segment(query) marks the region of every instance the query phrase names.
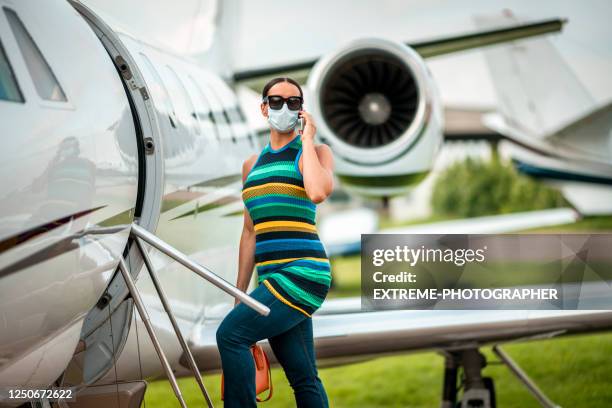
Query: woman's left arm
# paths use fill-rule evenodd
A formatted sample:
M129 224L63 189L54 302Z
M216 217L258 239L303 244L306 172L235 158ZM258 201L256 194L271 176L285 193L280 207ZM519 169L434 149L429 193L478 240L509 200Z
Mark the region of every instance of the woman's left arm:
M301 136L302 144L302 162L301 171L303 175L304 185L307 195L311 201L318 204L326 199L331 193L333 189L333 157L331 149L325 144L315 146L314 139L316 128L311 115L307 112L301 110L301 114L304 119L304 129Z

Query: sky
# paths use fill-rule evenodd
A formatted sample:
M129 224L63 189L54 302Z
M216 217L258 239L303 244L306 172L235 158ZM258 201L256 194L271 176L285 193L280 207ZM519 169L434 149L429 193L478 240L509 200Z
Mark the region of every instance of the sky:
M505 9L511 10L517 17L530 21L559 17L569 19L562 33L549 36L550 40L596 101L602 102L612 99L612 25L608 23L612 12L612 2L601 0L572 1L530 0L515 1L485 0L460 1L438 0L380 0L376 1L356 0L310 0L304 3L272 0L236 0L232 13L228 54L235 69L245 69L308 59L330 52L355 38L368 37L381 37L405 42L437 38L476 30L473 16L498 14ZM426 60L439 87L444 104L448 106L483 108L496 107L496 97L482 52L473 50Z

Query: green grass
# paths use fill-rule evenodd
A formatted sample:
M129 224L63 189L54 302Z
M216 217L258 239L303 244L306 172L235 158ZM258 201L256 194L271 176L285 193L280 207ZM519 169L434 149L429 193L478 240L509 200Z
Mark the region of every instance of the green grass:
M586 407L595 408L612 406L612 334L568 337L559 339L510 344L503 347L554 402L564 407ZM319 369L332 407L373 407L416 407L429 408L439 406L442 383L443 361L441 356L431 353L391 356L346 366ZM484 375L493 377L497 390L498 406L505 408L522 408L539 407L536 401L504 365L490 364L484 371ZM157 381L149 384L145 399L147 407L160 408L179 406L167 381ZM294 407L292 391L281 369L273 369L274 397L262 405L266 407ZM204 403L194 379L186 378L179 381L188 406L203 406ZM205 383L217 406L222 406L219 396L220 375L206 375ZM497 360L489 350L485 348L485 354L490 363Z
M359 296L361 289L361 278L360 280L361 263L359 255L351 255L353 256L339 257L335 257L331 259L331 269L333 274L332 279L332 286L330 291L328 294L328 298L346 297L353 296Z

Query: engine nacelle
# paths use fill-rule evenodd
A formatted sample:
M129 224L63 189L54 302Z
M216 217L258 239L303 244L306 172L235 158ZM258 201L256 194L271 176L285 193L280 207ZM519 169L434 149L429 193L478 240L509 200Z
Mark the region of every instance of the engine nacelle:
M369 38L356 40L319 60L310 73L307 86L315 99L311 109L316 121L320 139L331 147L334 152L336 173L346 188L362 195L373 196L389 196L401 194L422 180L432 167L434 159L442 141L443 122L441 102L434 81L423 60L414 50L404 44L383 39Z

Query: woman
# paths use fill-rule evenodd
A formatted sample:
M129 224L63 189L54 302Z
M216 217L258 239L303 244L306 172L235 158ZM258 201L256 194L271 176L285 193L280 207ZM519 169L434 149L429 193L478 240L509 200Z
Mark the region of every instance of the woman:
M326 199L333 189L333 160L331 149L326 145L315 145L314 138L316 129L311 115L303 109L303 92L298 83L290 78L275 78L263 86L261 112L270 125L270 140L260 154L247 158L242 167L243 190L242 195L246 208L240 245L237 287L246 292L254 267L257 267L259 285L249 295L271 308L270 315L263 316L236 300L234 309L226 316L217 331L217 343L221 356L225 385L225 407L256 407L254 362L249 347L257 341L267 338L276 358L282 366L293 389L297 407L328 407L326 392L318 375L313 344L312 313L320 307L326 296L331 282L330 264L324 248L319 239L315 223L315 205ZM301 135L295 131L299 116L304 120Z

